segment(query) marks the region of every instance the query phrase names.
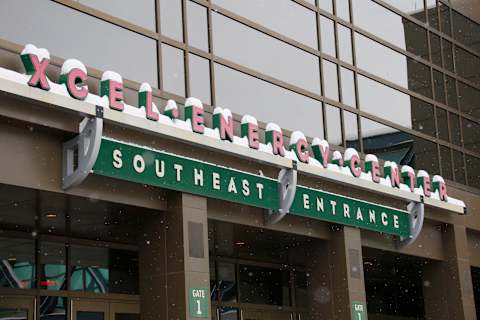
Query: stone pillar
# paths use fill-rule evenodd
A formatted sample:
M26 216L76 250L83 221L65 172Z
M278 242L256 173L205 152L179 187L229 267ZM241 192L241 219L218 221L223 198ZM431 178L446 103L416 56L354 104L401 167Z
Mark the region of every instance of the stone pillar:
M445 261L441 262L435 262L427 265L424 271L424 289L425 311L425 319L439 320L444 319L454 320L465 319L476 319L473 290L468 250L467 235L465 226L459 225L447 225L444 227L443 240L443 245L445 252Z
M178 192L170 192L168 198L168 208L163 217L159 216L147 222L145 237L140 243L141 312L143 320L164 319L175 319L182 320L193 319L198 320L203 318L210 319L211 315L210 307L208 241L207 202L206 198ZM190 315L195 312L195 317Z
M362 247L361 234L359 229L346 226L335 226L331 234L329 257L331 268L331 274L333 294L333 310L332 319L339 320L361 320L367 320L366 299L363 266ZM354 311L352 307L355 303L357 307L357 313L361 314L360 319L357 314L354 319L352 316Z

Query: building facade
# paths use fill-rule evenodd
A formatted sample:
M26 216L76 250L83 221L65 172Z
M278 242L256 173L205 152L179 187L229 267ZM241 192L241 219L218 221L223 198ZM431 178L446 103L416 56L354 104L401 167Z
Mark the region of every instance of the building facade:
M217 320L278 319L476 319L480 308L480 3L464 0L144 0L129 1L61 0L2 0L0 8L0 319L59 320L213 319ZM401 180L395 187L391 163L416 171L398 170ZM156 175L155 180L145 174L149 169Z

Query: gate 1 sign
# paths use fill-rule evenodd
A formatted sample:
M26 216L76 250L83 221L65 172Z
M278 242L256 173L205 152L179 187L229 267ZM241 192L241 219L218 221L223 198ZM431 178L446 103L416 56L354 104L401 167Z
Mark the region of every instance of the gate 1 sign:
M352 320L367 320L366 310L365 303L356 301L355 301L353 302L352 303Z
M188 293L189 313L190 317L204 318L208 318L208 312L209 296L207 288L190 288Z

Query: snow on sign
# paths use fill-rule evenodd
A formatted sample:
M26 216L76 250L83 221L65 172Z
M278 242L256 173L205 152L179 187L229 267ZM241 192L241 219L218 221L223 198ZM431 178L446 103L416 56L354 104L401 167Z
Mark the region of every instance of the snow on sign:
M278 192L279 184L277 180L176 155L161 151L104 138L101 143L99 154L92 171L97 174L144 184L235 202L267 209L278 210L279 202L279 196ZM404 237L410 236L410 221L408 217L408 212L314 189L298 186L290 211L290 214L357 227Z
M388 161L383 164L383 174L376 155L366 155L363 165L358 152L350 147L342 154L338 151L332 152L327 141L315 138L310 143L302 132L298 131L293 132L287 145L282 129L274 123L267 123L265 137L261 142L259 126L256 119L249 115L243 115L240 126L240 136L234 136L234 121L230 110L216 107L213 113L211 128L207 127L202 102L194 98L186 98L184 118L180 120L180 114L176 103L170 99L162 112L153 102L152 87L147 83L141 84L138 93L138 107L125 103L123 93L124 84L121 75L112 71L104 71L100 83L100 96L89 92L87 70L82 62L70 58L64 62L57 84L48 78L46 71L50 61L49 51L27 44L21 54L21 58L27 74L21 74L0 67L0 79L9 80L0 89L6 91L11 90L13 83L36 88L26 93L20 89L14 88L24 95L40 100L48 100L50 95L37 95L35 90L49 91L52 95L52 101L59 101L58 97L73 99L76 103L68 103L67 108L75 105L76 110L93 106L102 109L105 119L120 124L136 126L143 129L161 133L171 138L196 143L202 146L247 157L286 167L294 162L298 162L298 172L324 177L361 188L395 196L399 198L417 201L424 198L426 204L461 213L465 212L464 202L447 195L447 187L443 177L436 175L432 177L424 170L415 172L413 168L405 165L400 168L396 163Z

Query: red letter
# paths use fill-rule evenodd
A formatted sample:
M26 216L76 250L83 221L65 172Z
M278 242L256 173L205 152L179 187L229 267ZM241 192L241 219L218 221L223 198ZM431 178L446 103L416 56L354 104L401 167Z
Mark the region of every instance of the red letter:
M298 160L304 163L308 163L309 159L308 144L306 140L304 139L298 139L298 140L295 146L295 152L297 156Z
M390 178L391 186L399 188L400 186L400 173L398 167L394 163L386 161L384 167L384 176Z
M88 86L84 83L87 79L87 74L80 69L74 68L67 74L66 85L68 91L71 96L76 99L83 100L87 97L88 93ZM80 84L80 86L76 85Z
M328 159L330 151L329 147L328 142L324 141L323 143L319 138L315 138L312 143L312 148L313 154L316 160L317 160L321 163L323 167L327 168L328 164Z
M379 162L377 161L372 161L371 166L371 171L372 179L375 183L379 183L380 181L380 175Z
M203 108L201 106L189 105L185 107L185 120L189 119L191 122L191 124L193 132L200 133L204 133L204 129Z
M233 123L233 119L231 114L228 109L225 109L226 111L220 108L220 112L214 113L213 118L213 128L219 130L221 140L226 140L233 141L234 131Z
M355 155L352 155L349 161L349 167L351 172L354 177L360 177L362 171L359 165L360 163L360 159L358 155L354 154Z
M271 137L271 141L273 152L273 154L277 155L284 156L283 133L275 130L271 130L273 131L270 131Z
M248 142L249 147L255 149L259 149L259 140L258 125L254 123L244 123L243 125L242 123L242 128L246 128L246 135ZM243 133L242 136L245 136Z
M148 84L144 83L140 88L138 95L139 104L140 108L141 106L145 107L146 113L146 118L153 121L158 121L159 119L159 114L155 111L153 110L152 93L151 88Z
M32 75L28 83L31 86L40 88L44 90L51 90L46 76L46 69L49 64L50 59L44 58L40 63L38 56L32 54L28 54L28 57L32 65L33 70L34 70ZM28 73L28 68L27 71Z

